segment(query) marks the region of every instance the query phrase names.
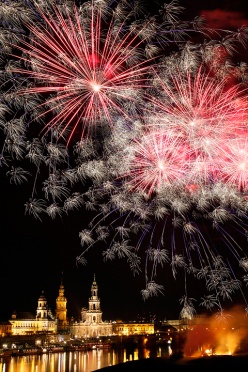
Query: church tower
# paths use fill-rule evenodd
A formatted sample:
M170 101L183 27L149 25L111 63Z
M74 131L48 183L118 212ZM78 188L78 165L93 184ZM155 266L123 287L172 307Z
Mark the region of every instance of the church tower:
M100 306L100 299L98 296L98 287L94 273L94 278L91 287L91 296L88 302L88 309L85 307L82 308L81 315L81 321L74 323L71 327L71 332L73 336L80 337L93 337L108 336L113 333L112 328L112 322L102 321L102 312Z
M89 299L89 309L90 310L86 311L86 323L95 324L102 323L102 312L100 308L100 300L98 296L98 286L96 282L95 275L94 273L94 279L91 288L91 296Z
M58 321L58 326L65 326L68 324L67 319L67 310L66 306L67 304L67 300L64 294L63 276L63 272L62 275L61 282L59 290L59 294L56 300L56 318Z
M47 319L48 317L48 311L49 311L46 298L44 295L44 291L42 291L42 293L39 298L38 300L38 304L36 312L36 318L39 319Z

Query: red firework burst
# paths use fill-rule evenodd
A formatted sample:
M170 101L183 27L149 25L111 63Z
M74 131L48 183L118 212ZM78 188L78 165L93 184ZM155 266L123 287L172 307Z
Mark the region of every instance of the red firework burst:
M146 60L141 55L140 48L143 41L138 32L134 35L129 28L125 28L125 22L116 22L114 16L107 22L102 16L102 8L92 5L90 12L86 17L85 12L78 10L75 5L72 13L67 10L63 13L55 6L52 13L45 13L39 8L41 23L26 25L30 32L30 41L22 41L21 46L16 46L25 56L19 58L31 67L27 69L21 68L14 71L25 75L33 82L32 86L20 90L19 94L33 95L39 93L44 94L45 102L40 106L45 108L42 114L36 114L36 120L40 117L49 117L43 130L47 132L54 127L59 127L62 136L69 130L70 134L68 140L70 141L75 131L79 130L81 137L88 135L96 125L105 120L110 126L113 122L113 117L117 114L128 118L128 109L123 105L128 102L135 105L140 90L147 85L147 75L149 68Z
M248 117L247 92L238 85L227 87L225 81L219 81L207 74L200 68L196 74L188 74L167 75L166 79L159 79L161 90L159 98L150 98L155 106L154 114L149 116L150 125L153 129L157 126L167 138L180 138L180 147L173 152L181 153L181 142L188 148L186 161L187 165L187 174L185 180L186 185L198 184L202 186L216 182L227 182L241 190L247 186L247 161L245 157L247 146L247 128Z
M245 133L243 138L238 138L227 142L221 159L223 180L228 183L232 185L236 185L240 191L248 192L248 140L247 133Z
M128 164L128 171L125 175L128 184L131 189L144 192L149 196L154 192L157 192L163 188L184 184L187 167L187 160L189 157L189 148L182 142L180 137L170 137L162 130L155 129L154 131L146 132L139 140L135 139L130 149L130 158L125 160Z

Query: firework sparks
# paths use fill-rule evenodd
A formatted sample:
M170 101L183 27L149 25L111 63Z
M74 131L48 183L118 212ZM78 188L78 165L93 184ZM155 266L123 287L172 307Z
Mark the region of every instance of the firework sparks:
M195 74L187 72L184 74L178 70L178 76L167 74L166 79L159 78L159 83L162 90L162 95L158 98L151 97L151 101L155 104L157 115L151 116L150 119L153 127L155 125L163 126L163 130L171 137L180 136L183 143L189 147L189 154L185 160L189 165L187 172L188 184L197 183L207 184L210 182L218 182L224 179L223 170L226 158L229 158L229 170L231 170L231 147L235 153L235 145L246 142L247 132L246 128L248 120L247 93L245 89L238 84L229 87L224 79L220 81L206 73L200 67ZM240 170L244 167L245 162L243 161L240 166L233 164L233 169ZM236 178L236 185L240 190L240 182L244 185L244 177L242 182ZM232 177L233 182L236 177ZM234 161L234 152L232 158ZM157 78L155 83L158 84ZM223 149L225 149L225 155Z
M148 194L149 197L151 193L161 190L164 187L173 186L174 188L176 184L181 184L186 175L186 170L185 159L187 159L188 149L181 141L180 138L169 138L162 132L164 131L158 131L147 133L141 137L141 140L134 140L133 147L131 145L129 148L130 157L126 160L129 170L124 176L127 178L127 182L130 186L130 190L139 190Z
M53 7L51 13L45 12L39 7L38 10L42 26L31 23L27 24L30 34L30 41L23 40L20 45L14 46L23 53L22 61L31 68L16 68L14 72L25 76L34 83L27 88L19 90L18 94L32 95L40 93L47 97L42 105L44 109L40 117L51 116L45 126L44 131L48 131L53 127L59 127L62 135L68 129L70 133L68 142L76 131L81 131L81 137L87 136L97 124L104 121L113 126L113 117L117 115L129 117L128 109L123 106L128 102L135 106L138 101L140 90L149 85L147 78L151 66L145 58L141 46L146 44L139 31L135 35L125 23L125 18L120 24L113 14L108 20L104 20L104 7L92 3L91 12L87 8L87 4L79 9L74 6L72 13L67 8L63 13L58 7ZM86 11L91 14L85 16Z
M144 247L146 252L145 269L147 283L142 295L146 298L161 291L161 287L156 283L157 267L170 263L174 278L182 270L206 282L207 290L215 293L214 302L229 299L235 291L241 289L241 283L235 276L229 262L234 258L238 267L245 259L246 254L229 232L232 222L244 235L246 230L246 217L242 220L241 215L246 216L247 210L246 192L247 178L246 134L247 118L246 92L238 86L229 88L204 73L200 67L195 76L187 74L185 80L182 75L174 76L167 88L169 72L165 83L160 79L160 91L152 101L155 105L148 116L148 122L143 130L133 131L134 137L125 134L124 125L121 131L113 131L111 140L107 142L107 155L106 166L109 175L115 176L110 194L97 186L94 190L94 202L103 208L89 233L92 238L91 246L98 242L97 231L100 226L104 227L112 238L111 246L104 254L112 259L117 256L116 242L128 237L133 244L134 253L143 255ZM221 237L226 248L215 246L212 240L207 238L206 233L212 226ZM120 146L114 146L121 132L126 142ZM103 209L104 202L103 194L107 201ZM131 266L136 271L138 266ZM82 256L88 251L87 247Z
M28 159L35 168L33 192L30 199L25 205L25 212L39 218L44 211L52 218L82 207L96 213L87 230L83 229L79 235L84 251L78 258L79 263L86 263L85 253L93 246L110 238L110 243L103 253L104 260L125 257L134 274L140 272L144 262L146 287L141 293L144 299L163 292L164 287L156 282L159 268L169 264L174 279L183 270L185 286L188 274L205 282L208 294L202 302L209 308L216 306L221 309L220 300L230 299L234 292L241 289L241 282L236 276L231 262L234 257L236 265L247 272L247 255L234 238L236 231L247 236L247 179L248 175L247 154L247 93L245 87L247 80L244 64L234 68L223 58L234 51L233 44L235 36L243 45L247 38L244 27L237 33L228 32L221 42L214 40L200 44L192 42L184 43L185 32L193 26L194 34L198 32L198 22L181 23L177 16L182 9L175 0L161 8L162 22L159 26L156 17L137 18L139 7L124 0L116 3L102 0L85 2L80 5L61 2L41 2L30 7L21 2L23 9L28 9L16 22L18 5L11 13L9 2L3 2L5 32L0 40L6 63L0 87L4 90L0 108L0 123L5 137L0 164L7 164L6 152L16 161ZM31 174L18 166L13 166L7 173L12 183L21 185ZM193 301L185 294L181 303L183 307L182 314L194 315ZM36 186L44 168L47 178L41 182L45 200L36 197ZM216 247L209 235L214 227L225 247ZM176 45L177 51L167 56L164 45ZM30 123L41 125L42 140ZM82 194L81 190L89 180L92 187ZM236 84L234 76L241 79L242 84ZM15 27L17 35L13 35L11 21ZM247 273L242 280L247 284Z

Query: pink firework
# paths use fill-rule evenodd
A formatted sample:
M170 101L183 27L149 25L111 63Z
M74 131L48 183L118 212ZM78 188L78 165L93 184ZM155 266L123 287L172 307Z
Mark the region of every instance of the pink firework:
M75 5L72 13L67 10L63 13L55 6L52 13L45 13L40 9L41 24L27 24L30 34L30 41L24 41L17 47L25 56L21 58L25 64L30 65L30 69L17 69L16 72L26 75L34 84L25 89L20 89L19 94L32 95L38 93L44 94L45 102L41 105L47 108L42 114L37 114L36 119L40 117L47 117L44 132L48 132L54 127L58 127L62 135L69 131L68 143L77 130L82 138L87 136L96 126L105 121L109 125L113 125L113 118L116 114L128 117L127 103L135 105L138 99L139 91L147 85L147 76L149 68L140 51L143 41L138 32L134 35L127 26L125 29L125 21L116 23L113 15L108 21L103 17L104 9L93 4L88 10L87 4L78 10Z
M187 145L183 144L180 137L169 137L165 131L156 129L154 130L148 131L138 140L136 138L130 148L130 155L128 159L126 159L128 170L124 175L127 181L128 186L131 190L142 191L150 197L152 193L157 192L164 188L173 187L184 184L187 168L188 159L190 154Z
M219 81L207 74L200 68L196 74L188 73L169 74L165 79L159 78L161 93L159 98L149 98L155 105L155 115L148 115L150 124L153 128L157 126L163 130L167 137L171 138L176 137L181 139L181 143L188 147L187 170L187 185L195 184L205 185L217 181L232 180L240 190L244 185L244 180L242 175L242 182L239 176L223 176L224 165L227 173L227 166L236 168L237 164L233 154L237 154L233 148L244 141L248 117L247 92L238 85L228 87L225 80ZM234 144L227 149L227 143L232 143Z
M247 133L245 133L244 136L227 142L221 160L222 167L221 169L223 177L224 182L227 182L228 184L237 186L239 190L247 193L248 189L248 140Z

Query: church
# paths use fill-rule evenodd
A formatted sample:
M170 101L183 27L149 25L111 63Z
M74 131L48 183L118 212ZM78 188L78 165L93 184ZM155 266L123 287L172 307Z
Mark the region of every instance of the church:
M12 327L12 335L28 335L37 334L48 333L52 334L57 332L57 322L51 311L48 306L46 298L44 295L44 291L43 291L38 300L38 307L37 305L36 316L30 312L13 312L11 319L9 321Z
M91 338L115 335L148 334L154 334L154 324L123 323L122 321L112 323L102 320L102 313L100 305L100 299L98 296L98 286L94 275L93 281L91 287L91 295L88 301L88 308L83 307L81 311L81 321L69 321L67 315L67 298L65 297L63 280L61 280L58 296L56 300L55 316L52 312L48 305L47 300L43 290L38 300L37 308L35 315L29 312L22 313L14 312L9 322L12 328L11 333L13 335L22 335L45 334L55 335L56 334L67 334L75 338Z
M113 331L112 328L112 323L102 321L102 312L100 306L100 300L98 296L98 286L96 282L95 276L94 274L94 279L91 288L91 296L89 299L88 304L89 304L88 308L82 308L81 315L81 322L76 322L71 325L71 334L75 337L84 338L89 337L107 336L111 335Z
M53 334L65 331L69 331L69 323L67 319L67 307L66 309L67 300L64 294L64 290L63 279L61 282L59 290L59 294L56 300L56 305L55 316L52 312L48 305L48 303L43 290L38 300L36 312L36 316L30 312L13 312L11 319L9 321L12 327L12 335L25 335L40 334L44 333L49 334Z
M88 308L82 308L81 315L81 321L70 324L67 317L67 298L65 297L64 290L63 280L61 280L58 297L56 299L56 303L55 316L52 312L48 305L47 300L43 290L38 300L37 308L35 315L30 312L13 312L11 319L9 321L12 327L11 335L25 335L40 334L44 333L49 334L66 333L70 333L72 337L92 337L103 336L112 334L112 323L104 322L102 320L102 312L100 306L100 300L98 296L98 287L94 274L94 279L91 288L91 295Z

